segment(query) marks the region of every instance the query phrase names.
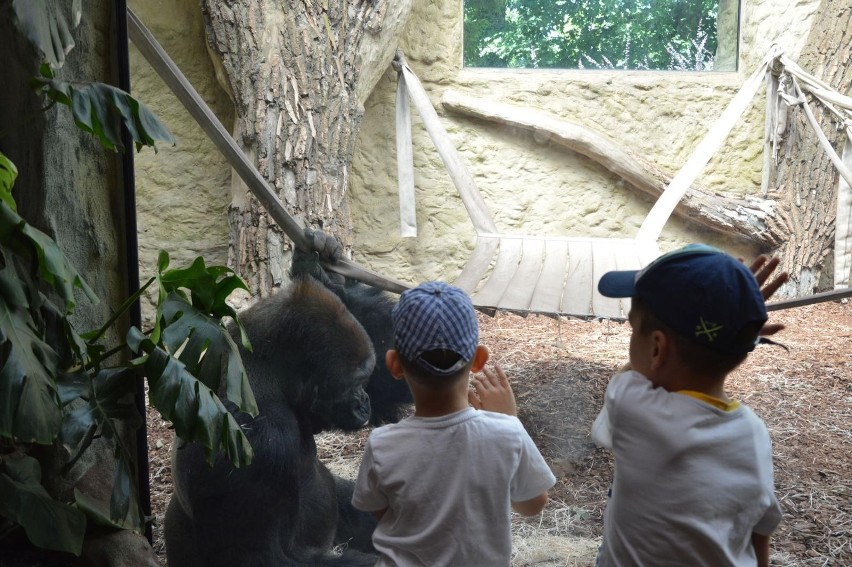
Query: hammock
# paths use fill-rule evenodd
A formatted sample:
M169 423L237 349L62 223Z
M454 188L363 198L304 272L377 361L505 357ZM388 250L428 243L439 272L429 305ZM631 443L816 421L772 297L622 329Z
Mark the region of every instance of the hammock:
M673 180L647 217L636 238L556 238L499 234L478 190L452 146L420 83L401 58L397 60L404 97L410 95L453 178L477 232L477 240L472 257L454 283L470 293L477 308L493 314L497 309L591 318L596 317L625 318L629 308L627 301L604 298L596 293L596 282L603 272L613 269L638 269L659 255L656 241L663 225L680 198L726 136L738 116L744 111L760 84L760 77L771 59L767 56L681 171ZM220 151L279 226L297 247L309 249L301 224L286 211L274 191L149 31L129 8L127 14L129 38ZM388 291L399 293L411 286L371 271L348 259L322 263L326 269ZM767 307L779 309L838 297L819 294L811 297L772 303ZM408 104L397 106L398 119L405 125ZM409 159L411 154L409 115L407 135ZM405 145L405 132L399 132L401 144ZM413 188L413 172L400 174L409 176Z

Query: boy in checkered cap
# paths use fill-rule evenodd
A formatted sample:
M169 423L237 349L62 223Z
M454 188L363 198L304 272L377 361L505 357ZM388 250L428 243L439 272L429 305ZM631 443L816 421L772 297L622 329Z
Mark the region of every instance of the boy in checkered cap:
M710 566L769 565L769 537L781 520L781 511L774 492L771 441L765 424L747 406L725 394L725 379L756 346L768 317L760 285L748 267L727 254L705 245L692 245L662 256L641 271L609 272L600 279L598 289L604 296L633 298L628 320L633 328L629 346L630 369L612 378L606 391L604 405L593 425L592 440L614 453L615 472L605 513L603 540L597 565Z
M381 557L376 565L509 566L511 558L510 508L524 515L537 515L547 502L547 492L556 479L515 414L514 397L502 369L484 369L489 351L479 343L478 321L470 298L460 289L441 282L427 282L404 292L393 312L395 348L386 353L386 363L393 376L408 383L415 403L414 416L373 430L367 442L352 500L354 507L373 513L380 519L372 540ZM472 381L478 395L469 394L469 373L484 372Z

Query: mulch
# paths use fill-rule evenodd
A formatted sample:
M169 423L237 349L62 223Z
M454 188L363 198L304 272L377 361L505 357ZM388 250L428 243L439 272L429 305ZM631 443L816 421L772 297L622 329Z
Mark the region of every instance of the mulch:
M779 566L852 566L852 434L852 303L830 302L773 313L771 320L788 326L776 339L790 349L761 345L728 380L729 394L749 404L768 425L773 441L776 489L785 517L772 539L772 565ZM605 496L612 474L612 460L607 451L595 447L588 435L609 378L626 360L630 326L612 321L585 321L500 313L495 317L481 316L481 341L508 373L518 399L519 415L559 479L545 512L533 519L514 519L515 565L591 565L600 536ZM162 533L162 517L171 492L169 453L172 441L169 427L152 413L148 416L154 544L162 565L166 565ZM346 435L331 432L318 437L320 456L338 475L354 476L368 430Z

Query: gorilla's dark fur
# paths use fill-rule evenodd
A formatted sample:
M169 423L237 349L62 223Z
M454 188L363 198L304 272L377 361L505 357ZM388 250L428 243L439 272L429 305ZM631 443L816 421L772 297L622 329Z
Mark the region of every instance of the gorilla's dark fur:
M318 230L305 229L305 234L311 249L307 251L295 249L290 275L296 277L307 273L321 282L338 296L367 332L373 344L377 363L366 389L372 404L371 424L396 423L404 416L413 401L408 385L404 381L393 379L384 362L386 350L393 348L394 339L391 312L396 303L389 294L381 290L325 271L320 264L320 260L336 260L342 252L339 242L332 236Z
M177 448L173 457L174 492L164 522L169 567L320 565L373 565L376 557L350 549L337 556L330 553L334 541L346 540L369 548L369 534L374 523L350 507L351 483L337 479L317 460L314 433L333 428L352 430L363 426L370 418L370 401L364 389L375 366L375 350L367 333L337 297L311 277L297 277L286 289L257 303L241 315L254 351L241 353L260 412L255 419L234 411L255 452L252 465L236 469L220 455L211 469L197 443ZM335 534L341 512L344 520L341 531Z

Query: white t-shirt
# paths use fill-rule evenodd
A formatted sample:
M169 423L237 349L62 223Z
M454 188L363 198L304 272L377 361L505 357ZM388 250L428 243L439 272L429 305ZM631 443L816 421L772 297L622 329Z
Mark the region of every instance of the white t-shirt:
M634 370L612 377L606 392L604 406L593 425L592 438L598 445L611 449L615 459L614 479L605 512L603 541L598 559L598 566L627 565L712 567L756 565L756 558L751 541L752 533L770 535L781 520L781 511L775 495L770 437L763 422L745 404L727 411L689 395L654 388L648 379Z
M510 502L533 499L554 485L556 479L517 417L469 408L450 415L432 418L413 417L375 429L367 442L352 500L353 506L364 511L375 511L388 508L373 535L373 542L381 557L376 566L400 565L491 567L509 565L511 555Z

